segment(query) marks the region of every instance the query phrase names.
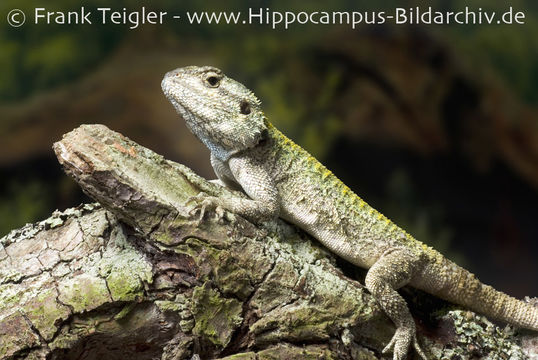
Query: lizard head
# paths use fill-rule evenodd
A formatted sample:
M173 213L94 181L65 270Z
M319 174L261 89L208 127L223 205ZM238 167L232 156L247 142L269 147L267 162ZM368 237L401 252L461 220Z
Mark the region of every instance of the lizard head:
M191 131L211 150L212 154L222 161L226 161L230 156L241 151L255 146L266 136L267 128L264 115L260 107L260 102L253 93L240 83L225 76L219 69L207 66L203 67L189 66L170 71L164 77L161 84L164 93L184 120Z

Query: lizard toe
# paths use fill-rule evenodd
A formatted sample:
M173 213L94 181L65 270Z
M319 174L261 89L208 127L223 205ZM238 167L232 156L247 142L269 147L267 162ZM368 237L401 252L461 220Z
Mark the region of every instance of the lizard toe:
M199 226L203 219L205 215L205 209L202 207L196 206L188 212L189 216L194 220L196 226Z
M403 360L407 358L408 351L412 342L416 349L418 345L416 341L415 329L412 326L411 328L405 327L399 327L396 331L394 335L388 345L384 348L383 353L387 353L393 350L393 360Z
M383 353L388 353L393 352L393 360L403 360L407 358L409 348L412 344L416 352L422 359L427 360L428 359L423 351L420 346L417 339L416 334L414 329L399 328L396 332L391 340L387 346L383 349Z
M386 354L392 352L395 345L396 338L395 334L390 341L385 347L382 351L383 354Z
M192 204L192 203L196 204L202 201L206 198L209 197L205 192L200 192L194 196L189 197L185 203L186 204Z
M216 206L215 211L215 217L219 224L223 224L225 221L225 209L221 206Z
M193 218L195 218L196 227L201 223L205 216L207 209L207 205L204 200L208 198L207 194L201 192L196 195L189 198L184 204L190 204L194 203L193 208L189 210L188 215Z
M428 360L428 359L425 354L421 348L415 334L413 341L413 346L415 350L416 353L424 360Z
M218 198L210 196L201 193L196 196L189 199L188 202L196 201L196 205L189 211L189 215L193 217L197 217L196 222L199 225L203 220L206 214L211 211L214 211L215 213L216 220L220 222L223 221L225 212L224 208L220 204L220 202Z

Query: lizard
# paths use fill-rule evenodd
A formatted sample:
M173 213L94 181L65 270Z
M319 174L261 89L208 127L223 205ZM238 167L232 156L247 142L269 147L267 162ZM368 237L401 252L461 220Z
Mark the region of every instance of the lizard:
M249 198L231 197L222 198L203 195L193 211L203 217L206 211L214 210L221 213L226 210L256 222L261 222L279 217L297 226L314 237L332 252L355 265L366 269L365 286L397 328L382 353L392 352L394 360L405 359L412 346L422 359L427 359L417 340L416 325L405 301L397 290L406 284L453 303L461 305L492 318L525 328L538 331L538 307L512 297L480 282L476 276L448 259L432 248L417 240L369 205L305 150L289 139L270 123L264 114L259 99L244 85L224 75L221 70L210 66L186 66L166 73L161 83L162 90L191 131L210 151L210 161L221 185L244 191Z

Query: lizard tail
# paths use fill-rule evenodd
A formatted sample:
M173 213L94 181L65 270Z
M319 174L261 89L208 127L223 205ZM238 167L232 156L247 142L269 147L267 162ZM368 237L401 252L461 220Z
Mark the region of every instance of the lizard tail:
M473 274L462 268L457 267L457 271L453 272L451 278L450 285L440 295L449 301L463 305L474 311L481 313L494 319L500 320L517 326L538 331L538 307L512 297L491 287L480 282Z

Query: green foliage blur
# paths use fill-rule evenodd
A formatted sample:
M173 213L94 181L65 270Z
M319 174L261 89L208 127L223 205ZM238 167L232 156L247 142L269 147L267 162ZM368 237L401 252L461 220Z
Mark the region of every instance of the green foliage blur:
M343 130L339 117L326 111L328 105L339 94L335 91L343 82L341 71L337 68L324 69L323 82L317 93L294 91L301 88L296 82L310 82L301 68L305 63L316 63L310 52L313 47L329 40L332 27L294 24L287 30L274 30L267 26L249 26L247 32L243 26L221 25L207 25L189 26L183 22L168 22L162 26L170 36L180 38L186 43L195 43L209 52L231 72L250 74L251 79L241 79L257 89L258 97L263 98L267 114L288 134L318 157L322 158ZM107 25L76 26L72 25L35 25L29 23L19 28L12 28L5 23L0 28L0 77L0 104L14 103L82 77L100 64L122 44L123 40L134 33L125 26ZM510 3L513 8L526 11L525 26L452 25L432 26L427 29L442 38L456 48L470 68L494 73L506 79L506 83L522 98L530 104L538 104L538 35L538 13L536 3L530 0L521 0ZM18 8L30 14L36 6L46 7L49 11L78 9L82 5L89 9L100 7L126 8L136 10L143 6L153 9L179 13L183 11L245 11L249 7L269 8L274 11L342 11L346 10L373 11L416 6L413 2L390 1L357 3L349 0L336 0L331 2L286 0L246 1L188 1L160 0L149 3L133 0L89 0L82 3L77 0L50 0L45 3L33 0L3 0L0 5L0 13L4 14L13 8ZM465 1L448 2L437 0L429 3L434 9L459 10L471 5ZM502 12L508 9L508 4L474 1L471 7ZM20 196L11 191L3 194L2 203L20 202ZM28 209L27 214L44 213ZM36 220L33 216L27 215L27 220ZM5 226L0 233L7 232Z
M51 11L71 9L78 9L81 5L81 1L71 0L56 0L43 2L28 0L5 0L0 3L0 13L6 14L12 9L20 9L27 14L27 23L23 26L14 29L4 22L0 29L0 67L9 71L0 71L0 104L20 100L31 95L73 80L82 76L106 56L119 42L124 35L123 29L106 26L97 27L89 26L49 25L45 27L31 24L30 15L35 7L45 7ZM110 2L103 0L85 1L83 5L88 7L103 6Z
M34 222L39 219L43 219L49 216L48 212L49 206L52 200L47 190L47 185L42 182L38 179L25 183L13 182L9 182L6 189L12 196L7 199L1 199L0 204L0 232L3 234L11 230L14 224L22 224Z
M126 26L104 25L79 26L69 25L55 25L39 26L29 23L19 28L13 28L4 22L0 29L0 68L8 70L0 72L0 102L9 102L22 99L31 95L73 80L83 75L98 64L121 43L130 30ZM434 8L446 11L462 9L466 6L490 11L505 12L511 5L516 10L525 10L525 25L455 25L429 26L428 31L438 33L459 50L464 58L504 76L520 95L531 103L538 103L538 63L535 58L538 51L538 14L536 2L529 0L522 0L505 3L482 1L474 1L471 5L466 1L449 2L437 0L427 3ZM183 22L168 22L162 25L179 37L204 44L226 63L242 69L246 73L258 74L269 69L275 71L283 58L294 58L299 62L306 61L307 49L324 39L319 37L332 30L329 26L293 25L287 30L274 30L267 26L250 26L246 32L244 26L222 25L207 25L189 26ZM136 10L144 6L151 9L173 12L188 11L245 11L249 7L269 8L274 11L373 11L416 6L415 2L387 1L358 3L346 0L304 2L275 0L255 1L188 1L160 0L149 3L133 0L90 0L82 2L75 0L50 0L45 3L33 0L3 0L0 5L0 13L7 14L10 9L18 8L30 14L35 7L46 7L49 11L78 9L82 5L88 9L100 7L126 8ZM268 95L274 101L285 101L274 99L290 83L281 73L278 79L262 79ZM277 103L273 106L284 111L289 119L289 109L297 109L297 102L305 100L290 98L287 104ZM328 78L329 85L334 78Z

